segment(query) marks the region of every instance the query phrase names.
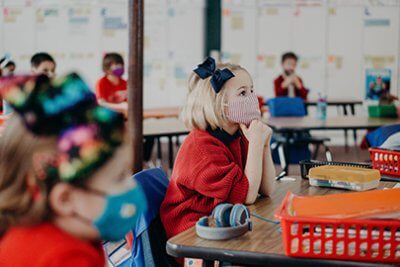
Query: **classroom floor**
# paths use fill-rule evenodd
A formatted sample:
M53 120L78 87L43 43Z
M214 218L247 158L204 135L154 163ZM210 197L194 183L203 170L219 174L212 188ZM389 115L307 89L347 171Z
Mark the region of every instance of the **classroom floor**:
M359 162L369 162L370 158L368 150L363 150L358 147L353 146L349 146L347 149L343 146L329 146L333 156L334 161ZM167 143L162 143L162 166L164 170L168 170L168 147ZM289 175L291 176L296 175L300 175L300 170L299 165L291 164L289 170ZM153 148L152 161L155 165L156 159L156 148ZM325 156L322 150L320 152L317 159L320 160L325 160ZM281 169L280 165L276 165L276 172L279 173ZM174 146L174 155L176 156L178 148Z

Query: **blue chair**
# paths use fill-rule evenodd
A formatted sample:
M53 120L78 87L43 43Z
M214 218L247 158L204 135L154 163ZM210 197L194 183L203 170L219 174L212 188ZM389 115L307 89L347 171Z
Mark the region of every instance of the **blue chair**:
M278 97L267 100L267 104L269 109L269 111L272 117L302 117L307 115L307 110L303 99L299 97Z
M275 163L280 163L283 170L277 177L277 180L288 174L288 166L290 163L297 164L302 160L307 159L315 159L318 155L319 149L322 145L325 149L325 156L328 161L332 161L332 155L328 146L324 143L330 141L330 138L324 137L312 137L308 131L298 131L300 132L282 133L275 133L271 142L272 155ZM296 97L277 97L268 100L267 103L270 113L272 117L302 117L307 115L307 110L303 99ZM313 154L308 147L310 143L315 147Z
M367 139L368 145L372 147L379 147L392 135L396 133L400 132L400 124L397 124L393 125L389 125L380 127L373 131L368 133L366 137Z
M139 216L135 229L132 229L133 235L133 239L131 257L117 266L120 267L140 267L144 266L148 267L167 266L165 267L178 266L176 261L166 253L166 242L167 240L165 232L159 216L160 207L165 195L169 182L168 178L161 168L154 168L141 171L133 176L133 179L142 187L147 199L148 210L140 217Z

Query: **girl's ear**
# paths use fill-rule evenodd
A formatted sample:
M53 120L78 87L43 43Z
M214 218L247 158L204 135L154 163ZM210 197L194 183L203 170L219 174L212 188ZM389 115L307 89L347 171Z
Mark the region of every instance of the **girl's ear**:
M63 216L69 216L73 215L74 211L76 210L75 207L76 203L75 203L73 195L75 190L74 190L73 186L70 185L66 183L57 183L51 190L49 196L49 204L51 208L56 215Z

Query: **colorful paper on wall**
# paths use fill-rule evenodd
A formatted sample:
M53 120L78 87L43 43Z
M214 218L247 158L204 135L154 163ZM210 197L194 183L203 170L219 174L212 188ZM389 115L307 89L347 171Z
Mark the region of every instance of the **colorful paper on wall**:
M384 90L390 91L391 83L391 69L366 69L366 86L365 90L366 98L370 98L374 100L376 100L379 98L376 98L378 94L372 94L369 92L373 91L378 92Z

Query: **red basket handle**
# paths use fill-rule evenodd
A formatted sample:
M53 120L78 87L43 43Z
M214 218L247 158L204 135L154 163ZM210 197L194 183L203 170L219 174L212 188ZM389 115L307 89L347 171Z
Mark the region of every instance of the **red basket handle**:
M274 215L274 217L280 220L283 218L285 218L288 216L287 207L287 206L289 202L289 198L295 195L292 192L288 191L285 197L282 201L280 205L276 211Z

